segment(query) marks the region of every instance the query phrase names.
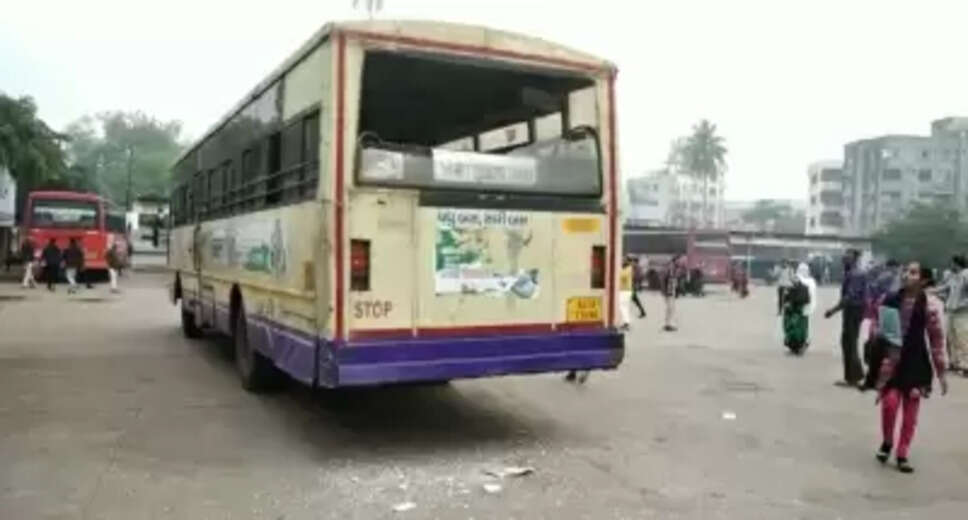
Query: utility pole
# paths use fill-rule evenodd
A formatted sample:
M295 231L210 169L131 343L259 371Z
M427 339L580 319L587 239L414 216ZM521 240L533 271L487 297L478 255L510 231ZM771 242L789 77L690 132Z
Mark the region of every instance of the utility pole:
M128 149L127 172L127 180L125 206L127 211L131 211L132 181L132 165L134 153L134 147L129 145Z

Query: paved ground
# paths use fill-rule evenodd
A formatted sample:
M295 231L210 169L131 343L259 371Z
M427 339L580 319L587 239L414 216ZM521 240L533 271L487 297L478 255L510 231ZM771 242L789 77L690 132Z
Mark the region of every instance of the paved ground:
M968 383L952 380L952 395L930 399L923 408L922 423L912 456L919 472L911 477L878 466L871 457L878 442L874 397L832 387L840 368L834 353L835 322L817 322L814 347L803 360L786 356L776 344L771 291L761 288L743 303L724 293L682 301L683 327L677 335L658 332L659 301L647 295L650 314L629 336L627 362L615 373L595 374L585 387L570 386L554 375L459 382L444 388L398 388L338 393L310 392L296 387L268 397L243 393L216 340L190 342L181 337L176 310L165 302L164 279L158 274L135 274L120 297L98 290L73 297L0 286L0 518L257 518L262 519L363 518L744 518L965 518L968 496ZM503 480L500 493L486 494L484 469L519 464L534 466L535 474ZM408 512L393 512L394 505L411 501L417 506Z

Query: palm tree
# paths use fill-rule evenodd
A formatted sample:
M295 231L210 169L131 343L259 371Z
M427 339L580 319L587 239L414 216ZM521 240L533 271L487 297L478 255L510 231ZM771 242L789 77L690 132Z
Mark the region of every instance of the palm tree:
M367 12L370 19L372 20L375 13L379 12L383 7L383 0L364 0L365 4L365 8ZM360 0L353 0L353 9L357 8L360 4Z
M703 181L703 223L708 226L709 222L708 213L709 206L708 201L709 192L708 187L710 181L717 182L727 169L725 158L727 151L724 138L716 134L716 126L704 118L697 124L693 126L693 133L686 140L682 150L682 157L684 169L691 175Z

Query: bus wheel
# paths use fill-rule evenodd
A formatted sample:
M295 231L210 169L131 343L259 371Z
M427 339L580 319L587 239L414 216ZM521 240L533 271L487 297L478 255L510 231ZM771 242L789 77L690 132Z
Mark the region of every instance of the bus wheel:
M254 349L248 339L248 332L244 310L240 309L237 313L236 324L234 332L235 356L236 367L239 374L242 386L246 390L252 392L260 392L279 388L284 380L284 376L280 370L274 366L272 362Z
M195 322L195 316L193 312L185 307L183 302L181 310L181 323L184 336L190 339L195 339L202 336L202 332Z

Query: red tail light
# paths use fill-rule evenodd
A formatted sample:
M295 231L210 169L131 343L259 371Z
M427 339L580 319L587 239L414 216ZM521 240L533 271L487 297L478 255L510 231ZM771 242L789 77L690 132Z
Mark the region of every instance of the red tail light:
M605 289L605 273L606 269L605 256L605 246L593 246L591 252L591 288L596 289Z
M350 277L351 275L350 291L370 291L370 242L367 240L351 240Z

